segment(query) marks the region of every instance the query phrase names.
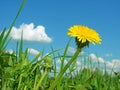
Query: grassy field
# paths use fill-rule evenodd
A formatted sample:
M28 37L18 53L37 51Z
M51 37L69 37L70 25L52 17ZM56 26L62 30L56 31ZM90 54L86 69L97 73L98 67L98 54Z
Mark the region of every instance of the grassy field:
M3 29L1 33L0 34L0 90L120 90L120 72L116 72L112 70L108 73L106 66L103 71L99 66L99 64L98 63L98 67L94 68L92 64L92 59L86 60L90 62L88 62L83 63L88 66L86 67L82 67L78 70L76 67L76 60L80 60L79 56L78 55L80 51L78 49L76 52L73 56L68 56L67 54L68 48L70 44L71 39L68 41L63 52L63 54L60 54L61 49L57 50L54 50L54 48L51 48L51 51L47 54L49 55L44 56L44 50L43 50L31 60L30 59L28 54L29 54L27 47L25 51L23 51L23 42L22 37L21 35L21 40L13 53L6 52L6 48L9 43L11 39L9 39L9 35L16 20L24 5L25 1L26 0L24 0L18 11L18 12L10 27L8 32L6 34L5 31L7 29ZM56 61L57 59L61 59L60 70L57 70L57 66ZM68 59L68 63L66 65L65 62L66 59Z

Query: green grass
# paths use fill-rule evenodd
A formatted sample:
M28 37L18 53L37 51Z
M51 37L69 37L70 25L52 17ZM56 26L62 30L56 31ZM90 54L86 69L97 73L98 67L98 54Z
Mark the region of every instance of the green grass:
M94 66L92 62L92 59L88 57L86 61L86 57L84 60L84 66L79 69L79 71L76 67L76 60L80 60L81 62L81 58L77 57L80 51L79 49L73 56L68 56L67 54L68 48L70 44L71 38L70 39L66 45L64 49L55 50L53 49L55 48L51 47L51 50L48 55L44 56L44 50L41 50L39 54L35 56L31 61L28 54L29 53L27 47L25 51L23 51L23 42L22 37L21 35L21 40L19 44L19 46L17 42L16 50L11 54L7 52L6 53L6 48L9 43L11 39L9 39L9 35L15 23L15 22L19 15L23 7L26 0L23 0L23 2L19 9L17 14L10 27L9 31L5 35L5 28L0 34L0 90L120 90L120 73L113 70L109 73L108 72L105 65L104 71L100 69L100 64L98 61L98 67L94 68ZM56 61L57 59L61 59L60 70L57 70L57 66ZM69 60L67 64L65 64L65 59ZM60 53L61 50L64 52ZM38 58L41 57L41 59Z
M3 90L119 90L120 88L120 73L112 71L110 72L115 72L112 74L108 73L107 70L102 71L99 67L95 69L93 67L91 68L88 67L88 68L85 67L78 70L77 68L76 70L76 62L74 62L66 69L69 71L63 73L59 80L56 81L57 78L62 71L61 69L58 73L58 71L55 67L57 66L56 63L51 63L48 61L49 62L44 61L47 60L45 55L45 57L42 56L43 52L44 51L42 51L31 60L29 59L28 55L28 51L27 48L24 52L22 51L17 54L19 55L15 55L15 53L11 54L4 52L0 52L2 53L0 57L0 73L1 71L0 78L0 89ZM53 61L59 58L61 58L65 55L61 55L55 56L54 54L59 52L59 50L53 50L48 54L52 57L49 58L55 59ZM70 59L71 57L66 55L65 58L66 59ZM54 82L57 84L54 86L52 86L53 81ZM39 57L42 57L39 61L38 60ZM20 50L21 46L17 49ZM85 63L89 66L91 66L87 64L88 62ZM64 66L63 69L65 66L65 64L63 62ZM49 89L52 87L53 87L53 89Z

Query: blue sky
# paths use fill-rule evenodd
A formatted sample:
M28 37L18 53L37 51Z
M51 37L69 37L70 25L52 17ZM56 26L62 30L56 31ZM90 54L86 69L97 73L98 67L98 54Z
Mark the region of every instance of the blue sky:
M45 29L45 34L53 41L48 43L43 44L42 42L38 43L39 42L30 44L32 43L25 44L25 47L27 47L35 49L39 51L43 48L46 48L47 51L52 45L54 49L64 48L68 40L69 40L69 36L66 35L66 31L67 32L69 27L74 25L76 24L85 25L90 27L94 29L101 35L102 39L102 44L100 45L90 45L90 48L85 48L84 51L88 53L94 53L103 58L106 60L112 61L114 59L120 60L120 44L119 40L120 36L120 0L27 0L27 1L24 7L15 24L15 29L21 28L20 27L20 25L27 25L29 26L33 24L34 28L38 28L37 27L42 25ZM10 25L17 12L22 0L1 0L0 5L0 29L1 31L4 27L9 28ZM6 48L9 49L14 48L14 41ZM70 47L75 48L77 48L75 46L74 39Z

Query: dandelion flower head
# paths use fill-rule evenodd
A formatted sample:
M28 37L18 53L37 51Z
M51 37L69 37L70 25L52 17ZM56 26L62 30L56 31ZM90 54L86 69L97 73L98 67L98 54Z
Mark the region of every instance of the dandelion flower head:
M99 34L93 29L90 28L86 26L79 25L75 25L71 27L70 27L68 32L66 33L72 37L76 37L78 41L82 43L91 42L93 44L97 43L100 44L101 44L101 40L102 41Z

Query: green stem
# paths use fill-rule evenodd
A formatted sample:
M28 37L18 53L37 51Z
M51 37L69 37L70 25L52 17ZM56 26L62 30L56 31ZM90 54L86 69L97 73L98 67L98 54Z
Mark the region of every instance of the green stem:
M4 87L4 66L2 70L1 68L2 75L2 79L1 86L2 90Z
M54 90L54 88L57 84L58 82L61 78L65 72L73 62L78 56L81 51L81 50L82 49L78 48L74 55L71 59L65 66L61 72L60 70L60 72L56 78L54 82L53 80L53 83L52 83L50 88L47 90Z
M40 80L39 80L37 85L34 90L38 90L41 85L44 78L48 75L49 71L45 70L45 71Z
M19 78L19 81L17 90L21 90L20 89L22 78L22 73Z

